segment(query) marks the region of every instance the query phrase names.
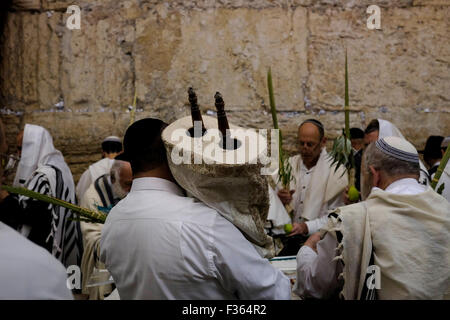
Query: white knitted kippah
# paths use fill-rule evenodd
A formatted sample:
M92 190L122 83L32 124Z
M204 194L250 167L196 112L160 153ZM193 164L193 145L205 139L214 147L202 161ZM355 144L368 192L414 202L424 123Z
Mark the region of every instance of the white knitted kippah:
M118 142L120 143L121 141L119 137L115 136L109 136L102 141L104 142L110 142L108 141L114 142Z
M385 137L380 139L376 141L376 147L384 153L397 159L410 162L415 162L419 163L419 158L418 153L415 147L411 143L404 139L398 137L391 136Z

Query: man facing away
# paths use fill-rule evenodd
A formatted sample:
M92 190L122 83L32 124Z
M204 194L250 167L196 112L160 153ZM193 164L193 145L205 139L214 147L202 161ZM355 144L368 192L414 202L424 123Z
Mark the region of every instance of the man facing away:
M441 136L435 136L433 135L428 137L425 146L424 150L417 151L423 154L423 158L428 167L428 171L430 182L435 174L438 168L443 155L441 151L441 144L445 137Z
M368 145L369 143L377 141L377 140L385 137L392 136L398 137L406 140L405 138L398 128L392 123L386 120L380 119L372 119L364 131L365 132L364 141L365 145ZM419 160L420 169L420 173L419 182L425 185L429 185L430 183L428 172L424 164Z
M13 229L17 229L20 233L36 244L45 248L50 252L67 267L71 265L80 265L82 253L82 237L79 222L73 220L74 215L69 209L39 201L22 195L18 199L13 195L8 195L3 201L9 201L11 210L7 212L0 212L0 219L7 222ZM63 154L54 147L51 135L45 128L36 125L26 124L24 129L17 137L20 159L14 180L14 187L24 187L30 190L57 198L75 204L75 189L71 172L64 160Z
M133 181L130 193L110 211L102 231L101 246L101 258L112 275L122 299L290 299L290 280L258 254L256 250L235 226L215 211L202 203L185 196L183 190L178 186L169 169L161 133L167 125L160 120L148 118L137 121L127 129L124 139L124 153L118 158L131 162Z
M109 136L103 140L101 145L102 151L102 159L90 165L88 169L84 171L80 178L76 187L76 192L77 198L80 202L84 194L91 184L99 177L103 175L108 174L113 163L113 159L122 152L122 143L119 137L113 136Z
M73 297L66 284L67 278L67 274L65 269L62 264L43 248L36 245L2 222L0 222L0 300L13 299L23 300L32 299L34 300L65 299L71 300ZM4 155L7 149L5 136L1 119L0 120L0 154ZM4 168L8 162L2 161L0 164L0 189L3 181ZM7 211L7 206L0 209Z
M346 299L449 299L450 290L450 215L450 204L430 188L419 183L419 156L414 146L402 138L394 137L387 137L370 144L364 152L362 164L362 190L363 202L339 208L329 215L328 226L324 235L318 233L310 237L297 254L297 282L294 291L303 297L326 298L336 296L340 291L340 296Z
M343 205L343 193L347 184L347 176L342 167L335 171L335 166L331 166L332 160L325 149L326 139L323 126L319 121L312 119L308 119L299 126L298 135L298 139L300 154L289 158L289 162L292 168L292 173L295 179L290 182L290 190L282 189L280 183L278 183L279 190L278 195L283 204L290 204L294 209L294 213L293 228L290 236L298 234L305 235L315 233L326 224L327 218L327 211Z
M132 178L131 166L129 162L118 160L114 160L110 173L99 177L86 191L80 203L80 206L86 208L107 213L122 199L128 194L131 188ZM89 300L102 300L113 290L110 284L99 286L95 286L87 287L94 269L105 269L104 265L98 259L100 253L99 246L103 224L95 223L80 222L81 229L83 236L83 244L84 250L81 262L82 282L82 292Z

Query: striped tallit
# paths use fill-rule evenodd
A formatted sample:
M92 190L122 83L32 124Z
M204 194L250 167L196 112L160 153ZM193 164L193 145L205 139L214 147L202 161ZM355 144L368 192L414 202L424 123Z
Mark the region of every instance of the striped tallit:
M31 190L58 198L71 203L76 203L74 182L69 168L65 162L61 153L54 148L52 138L47 130L39 126L26 124L24 131L24 135L22 143L22 154L14 182L15 186L23 186ZM51 253L67 267L71 265L80 265L82 253L82 238L79 222L72 220L74 214L69 210L59 206L49 205L47 209L51 211L51 227L46 241L51 244ZM18 229L24 236L28 236L31 230L31 226L24 225ZM22 206L26 207L26 203L31 200L27 197L21 196L19 200Z

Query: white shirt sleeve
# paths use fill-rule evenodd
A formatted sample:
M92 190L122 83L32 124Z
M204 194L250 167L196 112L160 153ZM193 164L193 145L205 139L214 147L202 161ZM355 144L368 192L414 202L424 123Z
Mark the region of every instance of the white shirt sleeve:
M337 246L337 242L328 232L323 239L317 243L317 253L308 246L303 246L299 251L297 255L297 280L293 291L301 297L311 297L321 299L329 297L335 292L339 285L338 276L342 271L342 265L336 261L332 261L335 256L335 249Z
M216 276L221 284L226 290L235 294L238 299L257 300L289 300L291 297L291 287L290 280L279 270L272 266L268 260L261 257L251 243L244 237L240 231L224 218L220 218L215 225L215 235L213 253L213 258Z
M318 231L324 226L325 226L328 220L328 216L326 215L325 215L321 217L313 220L307 221L304 223L307 225L308 229L308 235L310 235Z

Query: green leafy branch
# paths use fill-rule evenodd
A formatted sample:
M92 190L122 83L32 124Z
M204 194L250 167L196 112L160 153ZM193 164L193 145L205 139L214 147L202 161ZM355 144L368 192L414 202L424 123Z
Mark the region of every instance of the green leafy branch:
M279 177L277 181L282 183L284 189L289 189L289 183L295 178L292 174L292 168L289 162L289 157L284 151L282 147L282 135L281 131L278 126L277 113L275 102L273 87L272 81L271 68L269 68L267 76L268 89L269 93L269 98L271 111L274 129L278 129L279 135L279 169L278 173Z
M431 186L433 190L436 190L436 187L439 180L449 160L450 156L450 143L449 146L447 146L446 150L438 168L431 182ZM440 195L442 192L445 186L442 184L437 191Z
M345 118L345 127L343 131L343 134L335 139L330 155L332 159L332 164L336 165L335 172L342 166L345 168L348 173L349 180L348 183L349 191L349 195L350 200L357 198L359 194L356 196L357 191L354 186L355 182L355 163L353 150L351 145L350 134L350 119L349 98L348 71L347 50L345 56L345 100L344 104ZM351 198L350 195L352 192L353 196Z
M106 215L100 212L95 211L84 208L62 200L57 198L46 195L21 187L15 187L4 185L2 185L1 188L11 193L22 195L31 198L55 205L61 206L69 209L75 214L79 216L73 220L95 223L99 223L103 224L106 219Z

